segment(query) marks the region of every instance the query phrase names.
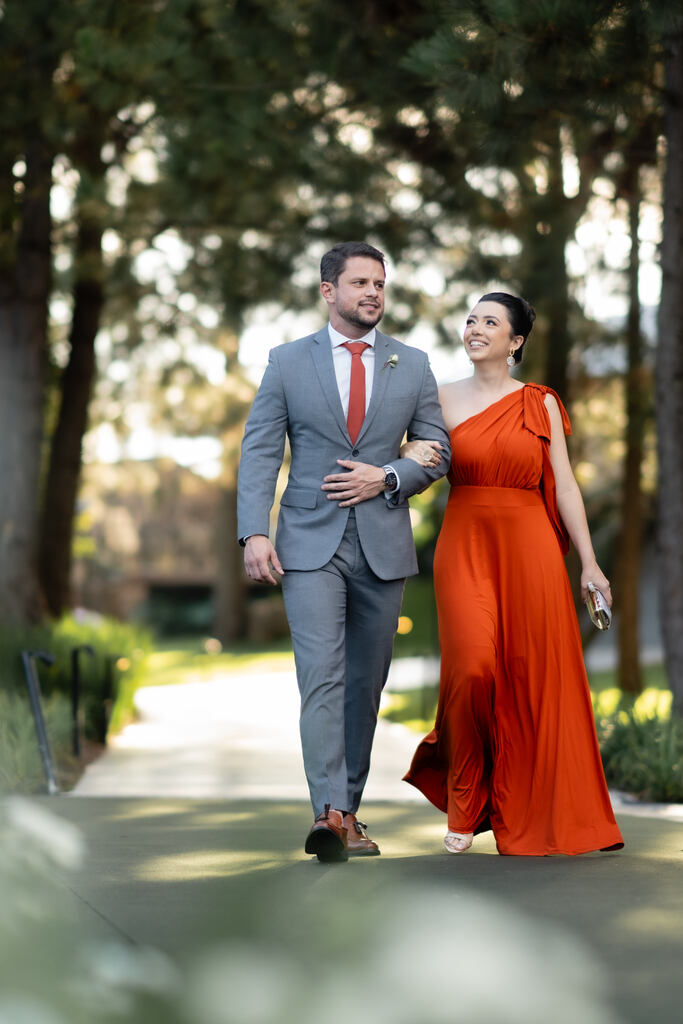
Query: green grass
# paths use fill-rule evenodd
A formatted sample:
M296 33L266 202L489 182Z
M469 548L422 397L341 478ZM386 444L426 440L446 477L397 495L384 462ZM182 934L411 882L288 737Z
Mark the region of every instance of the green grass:
M146 686L173 685L193 681L208 681L224 674L282 671L295 668L291 650L234 649L217 653L207 653L196 641L186 646L175 646L153 652L147 659L145 678L140 682Z
M669 690L667 677L663 664L643 666L643 673L644 689L650 689ZM600 692L607 689L613 689L617 687L616 674L612 671L591 671L588 676L592 693ZM629 696L625 694L625 699Z
M0 793L32 793L45 791L46 779L37 741L35 725L28 699L22 695L0 690ZM70 764L71 724L69 703L63 695L56 693L43 700L43 713L53 761L60 784L65 782L63 769Z

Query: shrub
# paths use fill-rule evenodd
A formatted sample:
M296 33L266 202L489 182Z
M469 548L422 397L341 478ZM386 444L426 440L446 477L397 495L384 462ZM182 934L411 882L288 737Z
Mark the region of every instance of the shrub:
M22 650L42 650L53 655L56 662L50 667L39 665L41 691L46 698L53 694L70 695L73 648L87 643L94 649L94 657L82 652L79 659L80 669L82 723L84 734L91 739L105 741L107 721L103 699L108 676L111 681L111 704L106 710L111 716L111 727L119 727L130 712L130 695L143 677L146 658L152 647L151 634L143 628L94 615L82 616L71 615L51 624L32 627L0 628L0 690L24 696L26 692L26 682L21 659Z
M671 715L645 715L637 701L633 708L626 709L619 707L609 716L597 716L597 726L603 763L608 784L633 794L641 799L659 802L683 802L683 718Z

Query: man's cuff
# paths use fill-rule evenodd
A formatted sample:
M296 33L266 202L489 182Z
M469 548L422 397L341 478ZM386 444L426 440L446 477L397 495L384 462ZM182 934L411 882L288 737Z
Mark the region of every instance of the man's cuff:
M394 465L387 464L382 467L385 473L392 471L396 477L397 481L397 485L393 490L384 492L386 498L388 499L396 495L400 489L400 477Z

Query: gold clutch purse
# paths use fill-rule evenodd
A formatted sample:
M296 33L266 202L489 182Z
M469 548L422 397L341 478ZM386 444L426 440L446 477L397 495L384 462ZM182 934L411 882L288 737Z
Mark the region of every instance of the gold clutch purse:
M602 593L594 584L589 582L588 585L588 597L585 602L592 622L599 629L604 631L610 628L612 620L612 616L611 611Z

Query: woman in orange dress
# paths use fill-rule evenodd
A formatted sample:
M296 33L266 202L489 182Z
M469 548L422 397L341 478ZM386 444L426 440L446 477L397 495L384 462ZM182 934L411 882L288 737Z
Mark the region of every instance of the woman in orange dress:
M452 446L451 489L435 554L434 573L441 652L441 684L435 727L419 745L406 779L449 817L445 848L455 854L469 849L475 834L492 828L500 854L530 855L571 854L622 848L623 840L613 815L600 758L578 624L563 558L570 537L582 561L581 588L585 600L589 581L597 585L611 606L610 585L595 560L582 499L569 462L564 434L570 432L569 419L558 397L547 387L512 380L508 368L519 362L536 314L525 301L506 293L489 293L481 299L467 319L463 342L474 367L473 377L441 387L440 398ZM424 461L425 441L403 447L402 456Z

